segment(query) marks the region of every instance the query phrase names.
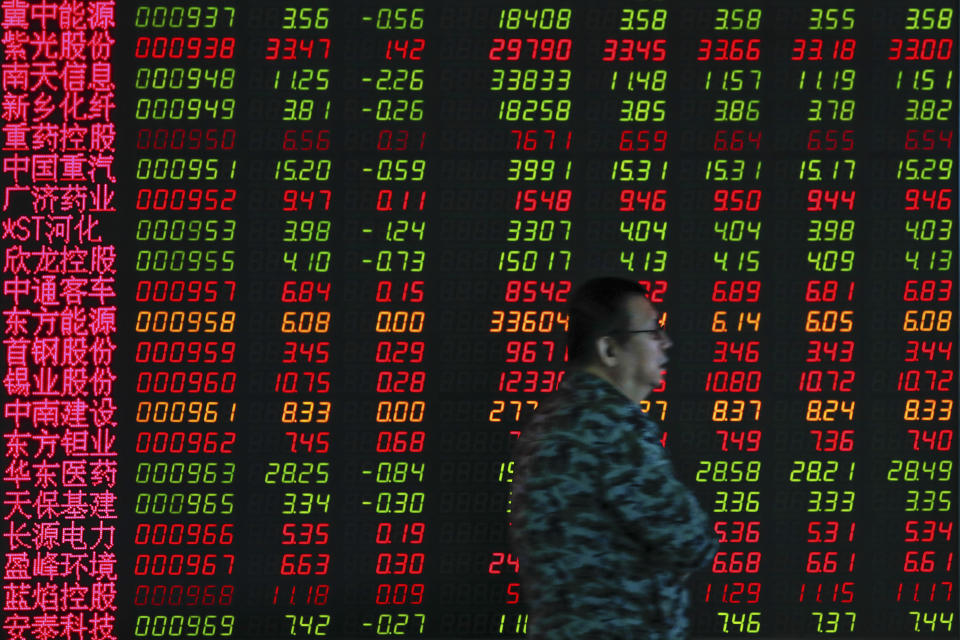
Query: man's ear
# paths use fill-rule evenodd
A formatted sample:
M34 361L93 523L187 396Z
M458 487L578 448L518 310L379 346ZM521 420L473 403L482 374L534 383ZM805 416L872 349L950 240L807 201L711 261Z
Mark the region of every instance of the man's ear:
M595 351L598 361L605 366L609 367L616 364L618 346L613 337L608 335L597 338L595 342Z

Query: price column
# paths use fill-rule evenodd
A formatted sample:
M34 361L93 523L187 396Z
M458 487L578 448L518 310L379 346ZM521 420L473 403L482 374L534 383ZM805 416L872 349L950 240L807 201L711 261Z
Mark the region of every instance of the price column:
M878 458L883 461L887 493L903 511L893 516L899 539L885 540L885 547L894 547L889 563L901 574L881 597L897 614L891 625L907 634L957 634L957 481L957 439L956 268L957 233L956 152L956 16L954 7L931 1L930 6L906 7L894 34L887 43L887 79L897 90L890 110L900 123L891 123L891 130L902 134L890 141L896 144L896 188L901 211L891 232L900 242L897 248L906 277L902 284L902 360L886 391L896 391L889 413L899 437L885 440L900 446L887 448Z
M668 264L667 236L669 223L666 217L668 191L665 184L669 164L665 157L668 149L667 110L666 92L668 87L667 40L664 36L668 18L667 8L621 9L617 23L618 33L604 39L601 59L603 72L601 79L607 83L606 90L616 98L617 125L615 142L620 153L613 161L608 176L618 189L617 245L621 247L617 269L624 271L627 278L635 278L648 289L651 301L658 306L662 305L669 285L665 275ZM667 416L667 401L663 399L644 399L640 407L661 424ZM597 224L590 224L588 234L599 233L606 242L610 231ZM653 391L661 394L666 387L665 381ZM667 312L661 310L661 320L666 324ZM667 435L664 431L662 441L666 447Z
M428 288L424 277L427 261L428 220L426 215L429 140L423 123L430 110L424 96L430 85L426 70L429 48L424 33L429 18L424 8L380 7L361 10L362 36L371 43L368 53L377 68L358 68L363 95L359 102L362 123L375 131L374 156L365 156L360 162L361 183L373 182L376 190L364 192L357 245L363 248L357 270L375 273L376 279L359 282L357 296L368 296L375 314L361 313L367 324L360 329L376 336L363 353L374 362L362 375L364 393L375 393L375 407L360 419L376 425L375 437L364 442L375 454L365 454L358 469L352 466L353 482L360 488L361 509L367 513L357 534L376 552L360 555L361 588L356 594L360 610L359 626L369 635L422 635L429 629L425 605L439 596L428 592L426 578L435 559L426 552L432 536L425 517L429 504L425 483L429 476L425 455L431 441L426 426L431 414L427 374Z
M711 399L710 414L721 456L698 460L695 481L718 487L713 492L714 531L722 545L712 561L711 571L714 575L703 591L703 601L716 610L716 624L723 633L759 633L764 629L758 604L761 600L761 505L760 494L761 458L762 372L759 333L763 316L761 309L761 233L765 225L762 215L771 198L760 186L763 165L759 155L765 137L761 126L762 48L759 33L764 15L760 8L717 8L711 11L713 33L697 42L697 78L707 96L713 128L708 139L712 147L703 175L711 202L703 206L712 212L713 249L711 300L714 306L710 327L713 338L713 368L708 371L703 389Z
M134 355L136 443L133 568L135 605L148 613L136 616L135 635L202 635L233 636L235 624L235 490L237 429L237 314L236 249L238 221L235 211L238 133L235 127L237 70L234 6L194 7L139 6L134 15L133 117L136 123L134 172L136 197Z
M262 355L266 366L259 391L269 393L261 406L252 442L251 484L258 487L257 500L251 502L252 536L265 550L255 549L254 573L261 581L255 591L257 605L265 607L252 617L249 633L283 637L324 636L338 623L330 602L340 596L330 577L339 567L330 547L341 533L331 522L334 497L329 486L338 474L331 463L340 443L332 435L339 411L332 398L338 386L331 360L332 331L338 322L331 308L341 292L332 281L337 203L331 184L336 168L332 157L333 137L329 123L334 104L329 94L336 77L332 68L331 11L327 6L258 7L250 13L250 24L265 33L250 54L259 60L250 83L260 93L251 104L250 117L267 119L253 124L255 140L264 157L253 159L263 169L251 173L251 179L264 181L250 207L255 260L251 260L249 276L267 303L252 314L263 322L250 323L265 335L251 351Z
M856 475L854 415L856 409L855 316L856 281L854 277L856 232L867 233L854 216L861 206L854 181L856 176L855 139L857 71L854 65L857 49L855 8L842 6L835 8L808 8L804 17L805 31L790 43L790 79L801 98L793 102L805 111L796 115L806 121L805 153L795 170L805 196L801 223L806 243L806 279L804 297L808 306L803 325L807 349L794 389L802 400L790 413L803 412L807 437L797 441L795 451L807 451L807 456L792 460L787 471L791 495L802 496L807 518L803 523L806 554L796 554L793 569L803 574L794 596L807 613L807 629L819 633L853 633L856 629L855 592L856 546L860 536L853 513L857 493L851 484ZM788 415L785 420L792 421L800 416Z
M610 165L609 178L618 188L618 245L628 247L619 251L619 269L626 271L627 278L640 276L640 283L647 287L654 303L661 304L668 285L663 276L668 264L667 235L668 230L666 181L669 163L666 159L668 132L664 124L667 117L666 93L669 73L666 63L668 46L664 33L669 15L666 8L643 8L639 9L622 9L618 17L618 33L604 39L599 66L608 92L616 97L617 148L620 153ZM666 415L666 402L657 400L658 409L651 416L661 421ZM590 233L609 231L590 224ZM643 401L644 411L650 411L651 401ZM664 391L662 385L654 391Z
M570 97L574 79L572 60L574 43L571 32L575 12L568 8L524 9L514 6L498 11L495 35L489 40L490 90L496 98L497 120L509 151L504 170L509 189L514 193L513 207L501 223L507 247L500 250L496 269L505 280L502 301L491 313L489 332L496 341L504 341L504 363L487 419L493 429L512 440L537 407L541 395L555 390L562 380L566 358L563 335L567 328L567 315L561 310L571 289L574 194L569 184L575 170L570 154L575 139L570 124L574 105ZM495 601L505 606L495 622L498 635L516 636L525 632L527 615L515 606L520 604L517 558L505 547L495 548L484 561L488 572L500 584ZM494 481L510 485L513 461L499 465Z

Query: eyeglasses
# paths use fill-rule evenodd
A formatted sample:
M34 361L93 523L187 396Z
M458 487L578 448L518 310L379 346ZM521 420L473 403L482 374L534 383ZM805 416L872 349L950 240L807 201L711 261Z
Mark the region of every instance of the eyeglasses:
M665 328L659 327L655 329L633 330L617 330L611 333L631 334L646 333L650 333L655 334L654 337L658 341L663 339L666 335Z
M654 329L634 330L616 330L612 333L638 334L636 333L655 333L661 335L665 332L662 326Z
M634 330L618 329L611 332L612 333L634 334L641 333L654 333L658 339L662 339L666 334L665 330L666 316L661 314L657 319L658 327L651 329Z

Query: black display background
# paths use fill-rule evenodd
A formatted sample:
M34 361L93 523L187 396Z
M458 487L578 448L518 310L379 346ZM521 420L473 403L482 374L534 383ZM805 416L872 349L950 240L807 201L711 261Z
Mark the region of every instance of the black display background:
M956 612L956 600L910 606L894 602L903 554L904 486L885 480L890 458L954 459L956 451L910 455L896 383L908 334L902 332L905 279L952 278L956 271L908 273L901 250L914 246L902 231L904 182L895 179L897 161L914 155L902 151L906 97L957 98L955 90L924 95L891 90L896 71L920 64L886 61L890 37L907 37L901 3L855 2L857 55L849 65L789 62L793 38L847 36L807 30L808 7L793 3L765 3L759 32L715 32L715 6L655 3L630 5L668 8L666 62L635 65L599 62L604 38L661 37L659 33L617 31L618 4L577 4L568 32L505 31L495 28L501 4L427 5L422 32L377 31L359 19L379 6L358 3L330 8L330 29L313 36L331 38L329 101L333 177L325 186L333 191L330 271L317 279L332 283L331 301L321 307L280 304L281 281L291 278L282 261L280 186L272 181L273 161L314 155L282 151L278 104L294 94L266 88L277 63L263 61L264 39L281 36L281 8L302 3L238 3L235 28L189 32L237 37L236 86L237 116L226 124L238 130L238 149L221 157L238 160L236 179L201 185L237 189L236 270L226 278L238 281L236 303L175 307L236 310L238 391L219 400L239 403L235 454L209 458L238 464L234 483L236 535L233 606L187 609L132 606L133 571L121 573L120 636L132 637L135 616L161 613L236 614L235 638L288 637L283 614L331 614L327 638L376 636L360 624L397 611L427 613L425 638L497 638L502 613L512 622L523 606L503 604L512 575L488 575L491 553L506 551L508 484L496 481L499 465L510 458L511 427L488 422L491 400L541 397L496 392L508 335L489 333L492 309L561 309L563 305L504 303L505 282L517 276L496 269L510 218L542 217L513 213L516 184L506 179L509 158L545 157L574 161L573 178L541 185L573 190L572 241L539 246L573 251L570 271L529 273L529 279L577 281L604 274L669 281L664 301L674 345L666 390L651 398L669 402L664 426L677 471L709 510L716 489L760 490L761 543L730 547L764 554L757 580L764 585L759 605L703 604L705 584L724 582L704 570L691 579L693 629L698 637L723 636L717 611L763 612L760 637L815 637L810 610L856 611L855 638L893 638L914 636L909 610ZM281 369L282 310L330 310L331 373L330 470L330 572L331 598L324 608L271 607L272 586L279 581L280 536L280 487L267 490L262 477L267 461L303 459L288 455L272 380ZM360 503L381 489L358 471L390 457L375 454L376 373L376 311L386 309L426 310L426 391L416 396L428 405L424 516L427 598L421 607L376 607L376 516ZM795 392L807 345L802 321L809 309L854 309L856 382L842 400L857 400L855 450L834 459L857 461L855 481L815 488L856 490L854 511L858 537L853 544L810 545L806 541L808 483L790 484L786 476L794 459L817 459L803 414L807 399L835 396ZM667 190L668 241L650 246L670 252L663 274L628 273L617 256L631 247L619 229L619 184L608 179L611 163L630 156L617 150L620 130L643 126L617 123L618 104L628 93L607 89L611 69L666 68L668 151L651 157L669 160L668 179L636 185ZM177 124L136 121L131 114L138 96L181 94L133 89L135 37L175 33L132 29L134 6L119 5L116 53L119 211L114 240L120 249L121 339L115 362L119 377L123 521L119 529L121 567L144 549L133 545L136 462L149 459L134 452L135 373L135 310L162 307L134 303L136 272L135 214L136 168L136 129ZM498 100L547 94L489 91L492 37L572 37L573 88L559 97L572 99L574 116L553 128L574 131L570 152L517 152L512 148L511 123L497 120ZM425 242L404 244L427 252L423 274L381 276L359 260L384 247L383 220L372 206L380 185L359 171L385 157L427 159L426 180L408 188L427 191ZM377 152L376 131L383 128L359 108L384 96L357 81L383 67L415 66L381 59L386 38L425 37L424 86L426 144L423 152ZM856 282L855 299L849 305L805 303L806 281L833 277L815 272L806 262L806 190L813 187L857 190L855 240L839 248L856 250L854 271L834 279ZM714 232L713 189L762 188L760 251L761 302L747 305L711 302L714 281L739 277L716 269L711 253L729 247ZM841 95L794 89L799 68L831 70L842 65L856 68L856 104L854 153L807 152L806 99ZM762 312L761 330L742 339L758 339L763 380L760 394L713 394L702 391L713 353L712 318L716 310ZM855 600L848 605L797 603L800 583L818 581L802 571L808 551L857 552ZM714 102L727 97L760 98L761 152L725 154L712 151ZM715 397L763 399L763 441L758 453L722 452L710 415ZM760 37L762 54L757 64L695 61L700 38ZM761 482L730 485L694 482L699 460L762 460ZM800 161L812 157L857 159L855 180L805 183L796 178ZM702 179L706 160L727 157L763 161L761 180L726 184ZM762 68L760 92L726 93L701 88L706 70ZM375 304L376 282L424 280L424 304ZM957 552L956 539L922 548ZM955 489L957 484L928 482L916 488ZM954 30L921 34L926 37L955 37ZM527 338L562 340L562 332ZM955 382L948 393L927 395L956 399ZM948 304L921 308L956 308L953 293ZM955 354L941 366L957 370ZM929 127L952 129L953 119ZM946 630L922 635L953 638ZM956 523L954 506L942 516ZM955 57L934 67L955 67ZM936 577L955 581L956 571Z

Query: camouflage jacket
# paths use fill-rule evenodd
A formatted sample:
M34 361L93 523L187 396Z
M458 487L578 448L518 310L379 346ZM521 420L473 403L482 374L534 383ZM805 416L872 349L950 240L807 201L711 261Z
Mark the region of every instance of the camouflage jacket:
M513 488L511 537L520 562L521 592L529 613L528 639L680 640L688 637L688 593L683 583L689 573L707 564L718 547L708 519L691 492L676 479L665 449L661 445L659 427L638 407L607 382L586 372L570 371L557 392L543 402L517 442Z

